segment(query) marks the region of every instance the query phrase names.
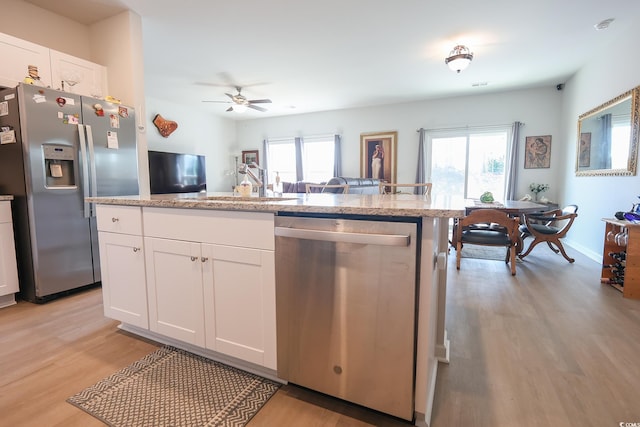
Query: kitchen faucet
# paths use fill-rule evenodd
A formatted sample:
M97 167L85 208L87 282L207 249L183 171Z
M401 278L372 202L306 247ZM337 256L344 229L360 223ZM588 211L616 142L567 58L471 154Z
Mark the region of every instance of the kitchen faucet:
M239 165L238 172L242 174L246 174L250 176L258 187L259 196L264 197L266 196L267 180L267 171L264 169L259 167L257 163L253 162L250 164L242 163ZM252 167L258 170L258 176L252 171Z

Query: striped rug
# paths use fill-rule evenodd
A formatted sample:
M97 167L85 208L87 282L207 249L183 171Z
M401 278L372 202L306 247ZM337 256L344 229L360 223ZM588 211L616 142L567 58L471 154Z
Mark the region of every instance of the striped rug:
M280 384L246 372L176 348L165 346L66 400L110 426L188 427L203 426L244 426L250 420L278 389Z

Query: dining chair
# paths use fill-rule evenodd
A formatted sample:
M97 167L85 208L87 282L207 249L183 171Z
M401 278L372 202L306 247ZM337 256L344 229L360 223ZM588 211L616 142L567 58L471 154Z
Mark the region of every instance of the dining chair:
M511 275L516 275L516 252L519 239L518 231L519 219L510 216L505 212L494 209L478 209L472 211L470 214L457 220L454 239L456 250L456 269L460 269L462 247L466 244L490 246L503 246L507 248L507 252L505 258L505 263L510 263L511 271ZM493 226L483 226L490 223Z
M414 188L423 188L422 195L427 196L431 196L432 183L412 183L410 184L396 183L380 182L379 185L380 194L400 193L407 194L414 194ZM411 192L399 191L398 192L398 188L411 188Z
M546 242L550 249L557 254L560 253L569 263L573 263L575 259L568 256L562 244L560 239L564 238L577 216L578 205L568 205L561 209L557 209L539 213L532 213L524 215L525 223L519 227L521 241L528 237L533 237L534 239L524 253L518 254L521 259L525 258L538 243Z
M349 184L306 184L306 193L329 193L348 194L349 190ZM317 189L317 191L313 191L313 189ZM324 191L328 189L331 191Z

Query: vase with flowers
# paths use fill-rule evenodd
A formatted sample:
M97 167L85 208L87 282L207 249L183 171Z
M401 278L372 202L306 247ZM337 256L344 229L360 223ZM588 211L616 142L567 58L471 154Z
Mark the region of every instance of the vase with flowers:
M530 190L534 195L534 200L538 202L538 197L539 193L543 192L549 189L549 185L547 184L541 184L531 183L530 186Z

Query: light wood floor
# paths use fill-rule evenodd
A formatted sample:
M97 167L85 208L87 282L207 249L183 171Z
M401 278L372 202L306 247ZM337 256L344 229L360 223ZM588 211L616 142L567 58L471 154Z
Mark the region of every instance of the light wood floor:
M640 301L623 299L619 292L599 284L600 265L567 248L577 263L570 264L541 245L523 262L518 262L517 275L513 278L504 262L463 258L461 271L456 271L454 257L450 257L447 317L448 332L451 342L451 361L449 365L440 364L431 427L616 426L621 422L640 422ZM40 305L23 303L0 310L0 426L99 426L103 424L66 402L66 398L153 351L158 345L117 330L117 322L103 318L100 289L95 289ZM294 386L284 386L250 422L251 426L408 426L402 421Z

